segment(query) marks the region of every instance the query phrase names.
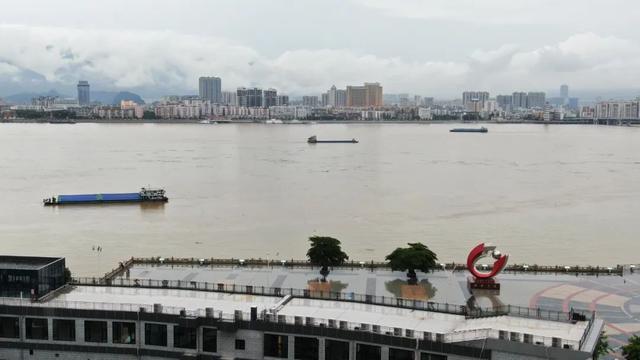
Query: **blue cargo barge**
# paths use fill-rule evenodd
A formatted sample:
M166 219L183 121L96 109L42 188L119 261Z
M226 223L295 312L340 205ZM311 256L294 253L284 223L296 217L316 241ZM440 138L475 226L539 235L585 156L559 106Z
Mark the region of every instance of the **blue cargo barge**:
M124 203L147 202L167 202L168 200L163 189L152 189L142 188L140 192L136 193L116 193L92 194L60 195L44 199L43 202L45 206L67 205L78 204L90 204L113 203Z

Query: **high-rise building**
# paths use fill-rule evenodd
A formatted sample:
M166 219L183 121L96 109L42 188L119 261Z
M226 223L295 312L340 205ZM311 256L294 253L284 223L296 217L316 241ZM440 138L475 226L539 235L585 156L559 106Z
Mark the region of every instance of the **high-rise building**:
M316 96L303 96L302 100L303 106L316 107L318 106L318 97Z
M526 107L531 109L534 108L544 109L544 108L546 104L545 93L543 92L529 92L527 95L527 105Z
M514 92L512 95L512 106L514 109L518 109L518 108L522 109L527 108L527 94L524 92Z
M88 82L89 81L79 81L78 85L77 83L78 102L80 106L89 105L90 103L90 86Z
M263 107L267 107L266 108L277 105L277 90L272 88L263 91Z
M379 107L383 106L383 90L379 83L366 83L363 85L367 88L368 104L367 106L374 107Z
M280 106L284 106L289 105L289 96L287 95L278 95L277 98L277 105Z
M335 107L341 108L342 107L346 107L347 101L347 95L346 90L340 89L336 89L336 94Z
M379 83L366 83L362 86L347 86L346 95L346 106L351 107L379 107L383 106L383 90Z
M219 77L199 77L199 95L201 99L209 101L213 103L219 103L222 101L221 80Z
M232 91L223 91L221 95L222 96L221 101L221 103L225 105L236 106L237 104L237 93Z
M256 88L246 88L242 87L237 89L237 98L238 106L247 107L262 107L263 93L262 89Z
M511 95L498 95L496 98L497 103L500 108L506 111L511 109L513 105L513 96Z
M433 107L434 105L434 98L432 97L423 97L423 101L422 102L425 107Z
M462 93L462 97L463 107L468 111L477 112L482 111L485 107L486 102L488 101L490 96L489 92L481 91L466 91Z
M569 97L569 86L565 84L564 84L560 86L560 97L564 99L568 99Z

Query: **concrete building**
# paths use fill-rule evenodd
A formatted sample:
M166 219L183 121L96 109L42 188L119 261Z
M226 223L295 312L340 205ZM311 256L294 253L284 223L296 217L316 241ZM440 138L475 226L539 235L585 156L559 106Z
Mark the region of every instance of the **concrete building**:
M142 106L131 100L122 100L120 106L121 110L133 110L134 112L134 117L139 119L143 118L144 114L144 109Z
M277 90L272 88L263 91L263 107L267 108L278 105L277 96Z
M366 83L362 86L347 86L346 95L346 107L383 107L383 90L379 83Z
M237 98L238 106L245 107L263 107L263 93L262 89L256 88L246 88L242 87L237 89Z
M347 102L346 99L347 95L346 94L346 90L337 89L334 84L327 92L327 106L337 108L345 107Z
M544 109L546 105L545 93L543 92L529 92L527 95L527 105L526 107L530 109Z
M222 97L221 104L226 105L237 106L237 93L232 91L223 91L221 95Z
M78 101L79 105L84 106L89 105L91 101L90 98L90 86L88 82L89 81L79 81L78 85L77 86L77 91Z
M527 93L523 92L514 92L512 95L512 108L515 109L523 109L527 108Z
M472 112L479 112L485 110L485 103L489 100L490 96L489 92L479 91L465 91L462 95L462 103L465 110Z
M423 97L422 105L428 108L430 108L434 106L434 98L432 97Z
M498 95L496 98L497 103L500 108L505 111L509 111L512 109L513 103L513 96L511 95Z
M303 96L302 99L302 105L304 106L313 107L317 107L319 103L318 97L316 96Z
M287 95L278 95L277 100L277 105L280 106L285 106L289 105L289 96Z
M596 104L595 113L596 117L600 119L617 119L621 120L626 119L636 119L640 118L640 104L638 100L634 101L607 101Z
M213 103L221 103L222 101L221 78L217 77L199 77L199 95L201 99L209 101Z
M567 99L569 98L569 86L565 84L564 84L560 86L560 97L566 100Z
M306 289L299 289L242 285L225 282L212 283L189 280L156 280L136 278L76 278L62 291L49 289L33 302L11 297L0 297L0 359L79 359L105 360L114 358L151 360L172 359L237 359L394 360L548 359L581 360L591 359L604 324L602 320L581 312L544 311L513 306L502 306L498 309L476 309L465 306L409 299L335 292L319 283ZM166 276L182 279L181 270L175 269ZM190 268L196 278L201 270Z

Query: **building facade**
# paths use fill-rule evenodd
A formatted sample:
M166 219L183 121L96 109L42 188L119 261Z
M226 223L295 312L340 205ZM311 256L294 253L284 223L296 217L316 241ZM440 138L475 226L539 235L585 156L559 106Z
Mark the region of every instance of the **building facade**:
M272 88L263 91L263 107L267 108L278 105L278 99L277 90Z
M90 98L90 86L88 82L89 81L79 81L79 82L77 86L77 90L78 102L80 106L84 106L89 105L91 101Z
M201 99L209 101L213 103L221 103L222 101L221 78L217 77L199 77L199 95Z
M238 106L245 107L263 107L263 93L262 89L258 88L243 88L237 88L237 98Z

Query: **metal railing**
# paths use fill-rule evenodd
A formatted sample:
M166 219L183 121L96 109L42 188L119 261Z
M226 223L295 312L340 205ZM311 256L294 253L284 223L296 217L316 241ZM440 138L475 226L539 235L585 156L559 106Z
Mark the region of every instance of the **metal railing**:
M244 294L282 297L288 295L298 298L304 298L350 302L394 307L464 316L468 318L477 318L495 316L512 316L561 322L572 322L571 313L510 305L491 308L470 308L465 305L459 305L393 297L369 295L344 292L329 292L304 289L282 288L232 284L174 280L128 279L118 278L107 280L99 278L88 278L73 278L71 285L100 286L135 287L146 288L162 288L216 292L234 294ZM588 318L591 314L578 311L573 311Z
M360 331L399 337L448 343L453 343L490 338L500 339L502 334L509 332L491 328L475 329L442 333L420 331L404 328L384 326L368 323L360 323L345 321L339 319L317 318L287 315L280 315L276 313L271 313L265 309L258 313L255 320L272 323L291 325L330 328L352 331ZM187 309L180 307L163 306L159 307L147 304L92 302L53 300L41 303L32 301L28 299L10 298L0 298L0 306L50 308L90 310L159 313L181 316L196 317L211 317L224 322L253 321L251 313L236 310L233 314L211 309ZM579 350L582 340L578 341L568 339L559 339L562 344L557 344L558 339L542 336L532 336L530 343L547 346L553 346L568 345ZM513 341L524 341L519 338Z
M290 259L279 260L267 259L237 259L233 258L229 259L215 258L178 258L174 257L166 258L159 257L145 258L139 258L133 257L126 262L128 266L139 264L158 265L201 266L233 266L256 267L279 267L284 266L290 268L315 268L308 260ZM564 265L510 264L502 271L505 273L545 273L564 274L562 273L593 275L623 275L625 266L619 265L607 267L605 266L594 266ZM361 268L373 270L378 269L390 269L387 262L376 261L372 260L368 261L355 261L351 260L333 268L345 268L352 269ZM465 263L458 263L453 262L440 264L432 270L466 271L467 267ZM480 270L484 269L480 264L476 267Z

